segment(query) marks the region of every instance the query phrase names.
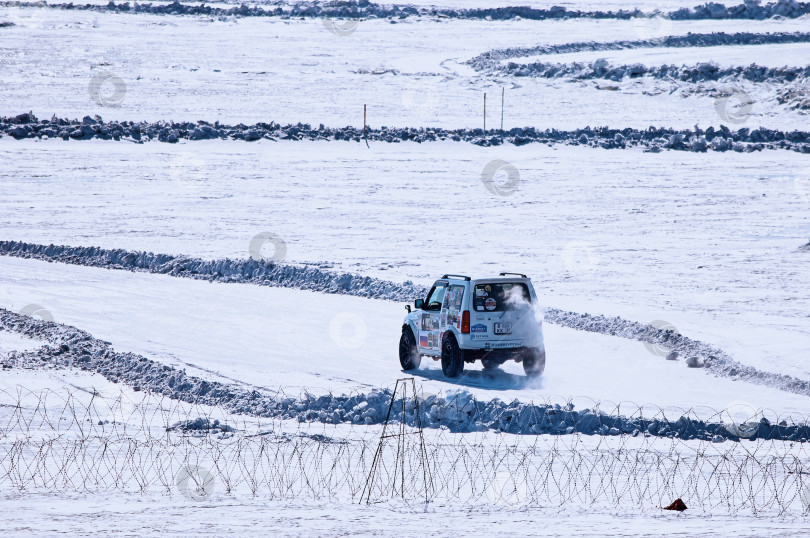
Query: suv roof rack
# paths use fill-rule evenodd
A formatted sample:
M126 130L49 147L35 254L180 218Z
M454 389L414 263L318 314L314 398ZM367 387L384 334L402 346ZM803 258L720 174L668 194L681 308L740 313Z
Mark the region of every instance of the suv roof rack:
M502 272L498 275L500 276L504 276L511 275L519 276L523 278L528 278L527 275L519 273L511 272Z
M441 277L444 279L454 277L462 279L466 281L470 281L471 279L469 276L453 274L446 274Z

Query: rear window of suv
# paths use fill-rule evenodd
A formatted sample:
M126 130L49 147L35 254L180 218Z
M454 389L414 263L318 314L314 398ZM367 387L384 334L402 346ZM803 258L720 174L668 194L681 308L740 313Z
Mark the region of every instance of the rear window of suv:
M473 306L476 311L483 312L498 312L510 310L516 310L527 307L531 305L531 298L527 284L522 283L491 283L489 284L478 284L474 287L473 300Z

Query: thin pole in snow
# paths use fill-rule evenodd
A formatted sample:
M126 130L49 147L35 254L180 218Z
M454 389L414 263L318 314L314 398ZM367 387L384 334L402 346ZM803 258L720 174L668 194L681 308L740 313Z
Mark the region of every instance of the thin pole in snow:
M367 106L368 105L364 104L363 123L363 137L366 143L367 147L369 147L367 136L366 126L367 124Z
M486 133L486 92L484 93L483 114L483 128Z
M504 101L505 91L505 87L503 87L502 90L502 106L501 123L500 127L501 131L503 131L503 127L504 109Z

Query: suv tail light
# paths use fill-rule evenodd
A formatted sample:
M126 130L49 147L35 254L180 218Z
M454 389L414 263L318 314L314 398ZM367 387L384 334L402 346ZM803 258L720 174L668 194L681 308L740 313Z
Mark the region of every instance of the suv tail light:
M461 327L461 334L470 334L470 311L465 310L462 314Z

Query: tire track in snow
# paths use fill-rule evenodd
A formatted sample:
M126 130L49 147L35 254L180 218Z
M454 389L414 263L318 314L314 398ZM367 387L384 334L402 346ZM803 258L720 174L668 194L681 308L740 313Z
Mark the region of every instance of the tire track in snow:
M330 272L320 269L252 260L205 260L198 258L93 247L77 247L34 244L0 240L0 255L103 268L154 273L201 280L282 287L395 301L410 302L414 297L426 296L427 288L409 282L397 283L355 274ZM578 313L550 307L545 312L546 321L568 328L630 339L665 347L694 364L700 364L713 375L770 387L793 393L810 396L810 382L790 376L763 371L742 364L719 348L672 331L621 318Z

